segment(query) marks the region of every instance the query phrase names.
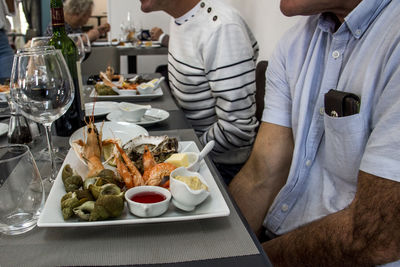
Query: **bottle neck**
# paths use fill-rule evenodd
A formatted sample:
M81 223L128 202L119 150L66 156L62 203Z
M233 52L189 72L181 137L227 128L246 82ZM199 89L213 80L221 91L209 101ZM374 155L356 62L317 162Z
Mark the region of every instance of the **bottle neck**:
M52 23L53 33L56 34L64 34L65 32L65 25L63 8L62 6L60 7L51 7Z

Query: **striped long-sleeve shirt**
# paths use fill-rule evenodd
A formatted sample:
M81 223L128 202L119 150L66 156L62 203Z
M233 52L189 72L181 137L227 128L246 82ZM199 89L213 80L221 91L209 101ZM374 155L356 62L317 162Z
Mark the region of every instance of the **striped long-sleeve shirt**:
M188 20L179 26L173 19L170 25L170 33L168 65L170 85L173 93L202 142L204 144L211 140L215 140L216 144L212 153L213 160L220 163L231 164L243 163L247 159L255 138L255 130L258 124L255 114L256 109L255 100L255 64L258 54L258 47L257 42L247 25L236 10L219 1L204 0L199 3L198 10Z

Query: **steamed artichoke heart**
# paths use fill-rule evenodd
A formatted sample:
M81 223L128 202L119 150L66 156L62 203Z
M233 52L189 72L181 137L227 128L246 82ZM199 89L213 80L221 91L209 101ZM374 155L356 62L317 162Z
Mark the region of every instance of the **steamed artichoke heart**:
M64 220L68 219L69 218L74 214L73 209L79 206L80 204L79 200L75 192L69 192L63 196L61 200L61 207L62 213Z
M86 201L81 205L73 209L73 212L82 219L85 220L89 220L94 209L95 203L94 201Z
M117 185L109 183L100 186L93 184L89 185L89 189L95 199L98 199L100 195L117 195L121 193L121 190Z
M121 192L117 195L113 194L101 194L94 204L94 210L91 212L89 221L106 220L104 219L119 217L122 213L124 209L124 194L125 193Z

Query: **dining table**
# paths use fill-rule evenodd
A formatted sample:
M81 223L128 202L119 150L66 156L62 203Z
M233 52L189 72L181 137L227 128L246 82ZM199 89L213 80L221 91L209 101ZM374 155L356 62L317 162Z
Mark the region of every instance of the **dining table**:
M229 211L223 215L212 217L203 216L189 220L182 220L160 221L141 223L128 223L86 226L37 227L26 233L14 236L10 235L0 234L0 267L15 266L162 266L168 267L173 266L272 266L261 245L239 210L211 159L207 156L203 159ZM162 96L140 102L169 112L169 118L153 125L144 126L151 137L164 135L177 138L179 142L192 141L200 151L203 147L195 132L174 99L167 84L161 82ZM35 155L46 146L45 141L39 138L30 146L42 177L48 175L50 170L50 162L48 158L36 158ZM69 137L54 136L53 142L60 146L69 147ZM92 86L88 85L85 90L85 101L94 100L90 96ZM7 135L1 135L0 140L0 145L8 144ZM97 117L96 121L106 120L106 117ZM7 122L7 118L1 118L0 122ZM95 101L104 101L99 98Z
M143 45L134 45L130 43L127 43L123 45L119 45L117 41L100 41L92 43L93 50L99 48L111 50L115 50L116 54L120 56L118 57L124 56L128 56L128 73L137 73L137 56L145 56L164 55L168 55L168 48L163 46L156 42L149 42L150 45L144 45L147 43L143 42Z

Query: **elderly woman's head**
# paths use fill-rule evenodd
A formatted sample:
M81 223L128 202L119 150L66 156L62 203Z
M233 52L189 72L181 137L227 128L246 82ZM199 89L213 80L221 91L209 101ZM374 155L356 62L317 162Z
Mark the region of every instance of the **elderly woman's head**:
M93 4L94 6L93 0L67 0L64 4L64 14L66 22L74 28L81 27L87 23L91 15L93 8Z

